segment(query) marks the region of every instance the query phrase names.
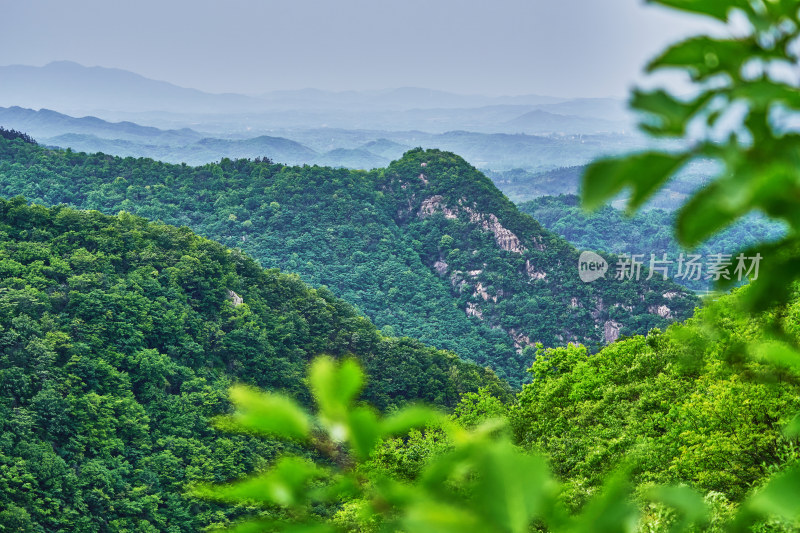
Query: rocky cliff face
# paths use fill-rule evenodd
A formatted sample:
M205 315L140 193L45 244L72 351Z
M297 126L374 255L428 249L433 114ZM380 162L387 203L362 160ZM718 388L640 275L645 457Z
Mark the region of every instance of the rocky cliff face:
M416 150L408 153L384 172L380 185L382 190L393 198L396 221L426 246L423 253L425 263L445 282L449 281L450 291L466 315L504 332L519 352L538 343L550 346L577 341L595 347L617 340L620 336L644 332L654 327L664 327L671 321L689 316L697 303L696 297L670 281L651 279L616 281L612 267L605 277L590 283L581 282L578 273L579 252L559 237L542 228L535 220L523 214L494 187L490 180L457 156L434 150ZM614 257L605 257L611 266L615 263Z

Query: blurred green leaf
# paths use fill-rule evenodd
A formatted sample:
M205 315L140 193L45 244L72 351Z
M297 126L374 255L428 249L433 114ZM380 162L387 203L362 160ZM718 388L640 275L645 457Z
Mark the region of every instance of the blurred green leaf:
M689 248L696 246L715 233L728 226L737 218L747 212L748 207L741 202L734 203L735 199L725 193L734 185L718 181L712 183L695 194L678 212L676 223L676 235L680 243Z
M769 307L786 303L790 297L791 293L789 289L794 280L800 277L800 239L791 236L776 243L761 244L744 252L748 256L762 255L762 259L760 263L758 279L754 281L741 294L740 301L749 312L759 312L768 309Z
M231 416L217 418L215 422L219 428L229 430L250 431L271 436L277 436L290 439L304 439L308 437L310 429L310 424L308 416L296 403L289 398L278 394L260 392L249 387L239 385L230 388L230 399L237 408L237 412Z
M760 48L752 40L723 40L702 36L689 39L668 48L665 52L649 63L647 69L651 71L664 68L682 68L689 71L693 79L700 81L723 72L729 73L733 77L737 77L744 63L751 60L755 57L767 58L780 56L774 52L770 52Z
M357 480L352 474L337 475L331 482L311 488L309 492L309 498L314 501L325 502L338 501L356 498L360 495L360 488Z
M434 501L421 501L410 507L402 521L406 531L413 532L440 533L451 533L484 532L489 531L483 523L472 513L468 509Z
M730 0L726 1L714 0L648 0L649 3L654 3L698 14L711 16L721 21L726 21L730 10L734 7L750 7L743 5L747 3L743 0Z
M779 366L791 368L795 370L800 370L800 352L791 346L781 341L774 340L755 344L752 350L757 358Z
M327 473L308 460L295 457L284 457L279 460L269 472L238 482L222 485L203 485L192 490L192 494L198 497L231 503L250 502L268 505L293 506L307 502L307 486L310 481L324 477Z
M648 495L650 499L661 503L677 511L681 518L674 523L670 529L672 531L686 531L692 526L706 523L708 519L708 508L701 495L691 488L684 486L662 486L655 487L649 491Z
M643 123L642 128L653 135L676 136L683 136L686 132L689 121L710 99L712 93L704 93L694 100L687 102L680 101L663 90L647 92L636 90L631 101L631 107L650 114L658 121L654 123Z
M370 454L379 440L380 436L379 423L376 414L370 409L362 407L349 412L349 425L350 441L354 451L360 459L366 459Z
M796 438L800 437L800 413L798 413L789 422L784 429L784 435L791 438Z
M629 202L629 209L637 209L682 166L688 161L689 156L682 154L672 154L657 152L646 152L622 158L599 160L590 164L584 174L582 185L582 196L584 208L591 210L598 208L626 187L633 189Z
M337 530L328 524L311 521L303 523L290 522L278 520L250 520L238 523L223 530L228 533L269 533L273 532L292 533L326 533L335 531ZM213 533L220 530L211 530L210 533Z
M797 521L800 517L800 471L800 467L794 467L774 477L766 486L751 497L745 504L748 509L765 517L776 516L792 522Z
M520 453L509 441L499 441L489 446L476 472L477 480L474 495L482 504L477 508L486 518L490 522L498 525L500 530L521 533L528 531L532 520L537 517L541 518L555 502L556 486L550 476L544 460L536 456Z
M767 78L761 78L745 84L741 84L734 87L730 90L731 99L745 99L760 108L766 108L778 103L782 103L791 108L796 108L800 107L800 92L797 88L778 81L771 80Z
M382 435L387 436L399 436L407 433L412 429L417 428L421 428L443 421L443 415L437 411L423 406L409 406L385 418L381 423L380 430Z
M592 499L577 518L571 530L575 532L596 533L632 533L637 530L637 525L639 514L638 509L632 504L627 470L621 470L609 475L606 479L602 492Z
M328 414L336 414L341 417L346 413L348 407L360 392L364 384L364 374L357 362L351 359L346 359L337 364L331 357L318 357L312 364L309 370L309 378L312 392L321 410Z

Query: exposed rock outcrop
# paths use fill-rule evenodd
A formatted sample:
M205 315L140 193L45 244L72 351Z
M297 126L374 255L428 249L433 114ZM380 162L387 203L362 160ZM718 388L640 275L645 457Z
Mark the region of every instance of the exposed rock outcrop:
M514 342L514 345L517 351L520 352L527 346L533 346L534 344L527 335L525 335L513 328L510 328L508 332L511 336Z
M238 307L240 305L244 303L243 298L235 292L231 290L227 289L227 296L229 300L233 303L234 307Z
M529 261L531 260L526 260L525 266L528 276L533 280L538 280L545 279L547 274L542 271L537 271L534 265Z
M604 323L604 337L606 343L610 343L615 341L619 338L622 325L615 321L609 320Z
M527 250L518 237L512 232L501 225L496 215L492 214L485 215L478 213L469 207L462 208L470 215L470 222L478 224L486 230L490 231L494 234L496 242L500 248L507 251L521 254Z
M605 309L605 306L602 298L597 298L595 309L591 311L591 315L593 319L597 320L601 315Z
M498 299L498 296L490 296L488 292L481 282L477 282L473 296L480 297L485 301L491 300L496 303Z
M463 276L463 273L460 271L455 271L450 274L450 279L451 285L461 293L463 290L463 288L467 283Z
M449 208L443 204L443 198L440 194L424 199L418 213L419 218L424 218L432 215L437 212L442 212L447 219L458 219L458 212Z
M467 303L466 312L467 316L472 316L476 317L481 320L483 320L483 314L477 304L478 303L469 302Z
M457 208L450 208L443 203L443 198L440 194L424 199L418 212L419 218L424 218L432 215L437 212L442 212L447 219L457 219L460 210L468 214L470 222L479 225L484 229L493 233L497 244L500 248L507 251L521 254L527 250L527 249L516 235L502 225L496 215L492 214L483 214L478 212L469 206L463 205Z
M672 318L672 314L671 310L668 306L664 305L658 306L653 305L648 307L648 312L652 314L656 314L664 318L668 319Z

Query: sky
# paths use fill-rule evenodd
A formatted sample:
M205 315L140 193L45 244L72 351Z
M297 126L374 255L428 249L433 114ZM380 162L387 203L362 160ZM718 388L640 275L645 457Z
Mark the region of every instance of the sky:
M415 86L469 94L503 95L538 94L564 97L623 97L640 75L643 65L667 44L704 28L705 22L633 0L139 0L130 3L105 0L0 0L0 65L42 65L57 60L71 60L85 65L121 68L152 78L206 91L254 94L286 89L365 90Z

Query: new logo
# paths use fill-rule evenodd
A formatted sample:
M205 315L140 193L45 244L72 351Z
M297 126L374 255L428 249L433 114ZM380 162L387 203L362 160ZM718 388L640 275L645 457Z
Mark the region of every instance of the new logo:
M579 258L578 267L580 279L584 282L592 282L604 276L608 269L608 263L604 258L593 252L585 251L581 253Z

